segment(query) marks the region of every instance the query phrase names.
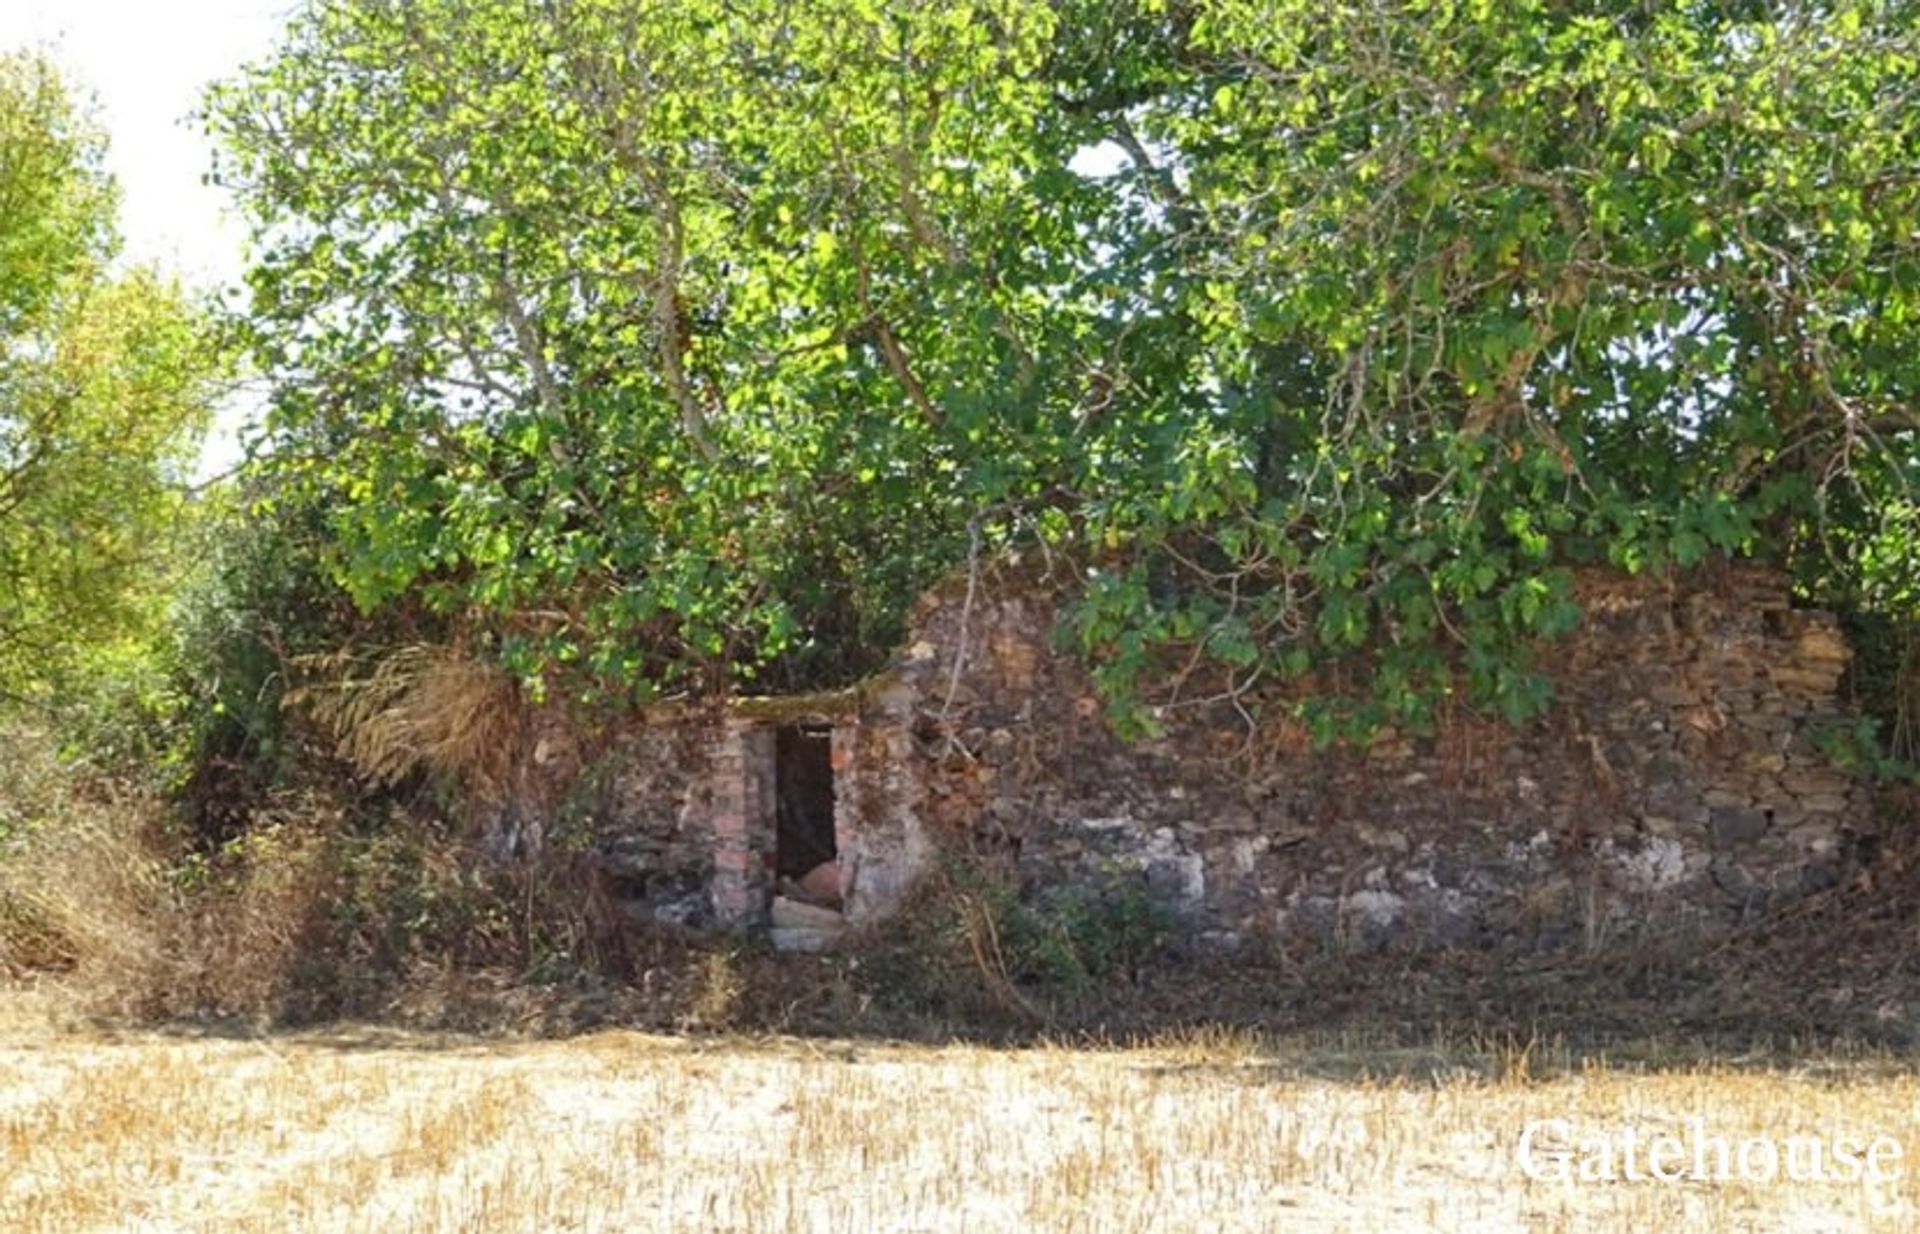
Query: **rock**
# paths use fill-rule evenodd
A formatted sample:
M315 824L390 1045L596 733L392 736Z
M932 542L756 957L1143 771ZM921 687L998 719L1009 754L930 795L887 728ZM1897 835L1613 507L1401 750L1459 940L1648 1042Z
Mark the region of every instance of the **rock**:
M1687 780L1685 768L1672 769L1663 766L1657 770L1650 766L1647 776L1644 796L1646 809L1649 813L1677 819L1684 819L1698 815L1702 803L1699 791Z
M1759 892L1759 888L1752 878L1742 867L1723 859L1716 859L1710 867L1710 875L1715 885L1731 899L1744 905L1751 902Z
M1405 853L1411 850L1411 843L1405 832L1395 828L1382 826L1378 827L1364 822L1357 822L1354 827L1355 836L1364 844L1370 847L1384 849L1399 853Z
M1765 814L1756 809L1727 807L1711 809L1709 829L1713 843L1721 848L1747 845L1759 839L1767 831L1769 820Z
M1204 858L1198 854L1174 853L1168 855L1150 857L1143 866L1149 891L1178 911L1197 912L1204 908L1205 896Z
M1803 852L1822 856L1837 852L1840 846L1840 838L1837 829L1830 820L1812 820L1795 827L1787 832L1787 839Z
M841 940L844 930L835 931L775 926L769 933L770 940L777 951L788 952L817 953L832 949Z
M1296 892L1288 897L1287 907L1277 911L1274 920L1275 933L1283 937L1290 932L1296 931L1301 935L1319 942L1331 942L1335 935L1339 907L1333 898L1323 895L1304 896Z
M1662 837L1672 837L1682 832L1683 828L1678 819L1658 814L1646 814L1641 817L1640 826L1650 835Z
M1836 689L1841 670L1839 664L1828 666L1775 666L1769 671L1773 682L1784 690L1811 695L1829 695Z
M1853 786L1853 779L1846 773L1836 768L1822 754L1805 755L1795 754L1789 761L1789 769L1782 777L1782 783L1793 792L1801 794L1846 794Z
M1793 654L1797 660L1844 664L1851 659L1851 650L1837 630L1824 626L1811 626L1802 633L1795 643Z
M706 894L695 892L653 905L650 910L652 918L660 924L683 927L694 926L705 924L709 914Z
M1811 894L1827 890L1837 885L1842 879L1842 868L1836 860L1829 860L1814 861L1801 869L1799 881L1799 889L1802 894Z
M777 894L772 900L770 918L772 925L777 929L806 929L839 932L845 929L845 919L841 913Z
M1249 876L1255 871L1260 855L1270 847L1267 837L1249 837L1239 839L1234 842L1230 851L1233 870L1243 876Z
M838 861L832 861L818 865L801 877L796 884L804 899L811 903L830 909L838 909L843 903L845 886L844 879L844 869Z
M1435 943L1449 947L1468 945L1475 940L1482 927L1476 919L1476 905L1461 893L1451 890L1445 890L1432 897L1424 907L1427 931Z
M1625 878L1632 884L1644 891L1659 891L1680 883L1687 875L1685 849L1677 840L1650 836L1638 850L1617 855L1614 859Z
M1215 819L1213 829L1217 831L1242 834L1256 831L1260 825L1253 810L1241 805L1230 805L1221 809Z
M1314 838L1317 833L1315 828L1306 824L1288 821L1278 824L1269 830L1265 838L1269 847L1278 849L1295 846Z
M1342 922L1351 939L1364 949L1372 951L1383 950L1392 941L1406 909L1405 899L1391 892L1376 890L1360 890L1345 898L1341 908Z

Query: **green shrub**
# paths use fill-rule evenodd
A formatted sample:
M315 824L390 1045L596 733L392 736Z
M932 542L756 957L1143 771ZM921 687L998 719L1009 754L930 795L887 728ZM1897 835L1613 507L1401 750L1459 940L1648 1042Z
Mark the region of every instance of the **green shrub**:
M1087 881L1054 889L1037 898L1026 898L1010 874L969 859L950 860L942 877L948 889L947 941L964 947L1006 1000L1025 1003L1024 990L1048 999L1084 1000L1115 979L1136 979L1139 971L1162 953L1173 927L1169 911L1152 896L1141 871L1116 862L1099 867Z

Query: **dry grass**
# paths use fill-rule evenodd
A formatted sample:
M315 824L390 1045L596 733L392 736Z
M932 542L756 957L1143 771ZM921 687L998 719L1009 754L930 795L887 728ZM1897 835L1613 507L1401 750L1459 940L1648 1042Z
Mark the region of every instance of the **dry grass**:
M321 683L296 692L290 701L306 703L335 738L341 755L376 782L396 783L419 769L450 777L484 795L502 790L526 715L519 689L511 677L497 667L455 648L415 644L387 654L364 675L354 676L352 661L341 664L335 656L307 662L307 667L320 675Z
M123 827L112 810L74 810L60 827L40 829L0 857L0 965L0 969L96 965L103 970L146 972L164 959L164 950L147 924L167 916L172 892L160 847L140 829Z
M107 803L74 802L56 825L35 829L0 854L0 975L35 973L42 988L63 990L68 1007L89 1014L142 1017L182 1014L256 1015L277 1005L300 957L301 929L330 882L321 835L295 828L266 825L235 847L229 866L240 878L202 866L190 891L194 872L180 863L177 842L162 833L163 810L151 800Z
M34 809L26 826L0 836L0 980L30 981L72 1015L130 1022L237 1019L260 1023L406 1011L409 997L423 992L422 1014L499 1023L509 1007L483 1008L488 993L520 984L518 1012L544 988L609 981L617 988L633 973L635 939L589 863L556 851L536 861L493 863L434 821L396 812L379 829L356 829L340 807L314 795L286 794L243 835L211 852L195 850L154 794L126 791L69 794Z
M771 1040L701 1041L611 1033L561 1042L503 1044L372 1032L241 1040L52 1035L20 1012L0 1022L0 1227L10 1230L669 1230L840 1231L1907 1230L1916 1220L1916 1185L1574 1184L1528 1182L1514 1163L1516 1137L1529 1120L1561 1116L1593 1128L1660 1128L1696 1115L1727 1137L1841 1130L1897 1135L1920 1165L1913 1118L1920 1082L1886 1056L1769 1067L1673 1060L1607 1065L1529 1046L1463 1046L1413 1053L1366 1049L1363 1042L1275 1043L1232 1032L1195 1032L1133 1048L1000 1051Z

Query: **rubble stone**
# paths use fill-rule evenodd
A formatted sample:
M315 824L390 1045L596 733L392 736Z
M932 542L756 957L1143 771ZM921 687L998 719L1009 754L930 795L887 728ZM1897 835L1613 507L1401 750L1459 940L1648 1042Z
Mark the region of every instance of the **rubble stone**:
M967 594L965 579L929 593L914 610L905 653L831 713L839 881L849 926L893 914L945 851L993 861L1036 900L1064 887L1127 878L1163 904L1188 944L1410 948L1471 945L1523 951L1678 922L1723 926L1849 876L1850 836L1872 828L1867 792L1819 751L1810 734L1846 716L1836 690L1850 654L1831 615L1792 608L1784 577L1741 565L1669 580L1583 572L1575 592L1589 620L1538 657L1560 700L1546 722L1520 731L1457 709L1425 737L1397 731L1365 749L1314 749L1279 696L1168 712L1164 737L1130 745L1111 732L1084 663L1053 638L1068 597L1035 571L1009 570ZM772 781L765 728L739 714L644 716L609 745L614 773L582 789L597 845L623 893L668 920L753 926L769 919ZM706 912L690 911L688 894L702 892Z

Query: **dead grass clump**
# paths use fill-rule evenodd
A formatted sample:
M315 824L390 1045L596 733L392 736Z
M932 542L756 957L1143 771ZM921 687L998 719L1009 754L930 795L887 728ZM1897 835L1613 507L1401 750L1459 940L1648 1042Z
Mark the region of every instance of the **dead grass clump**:
M367 777L392 785L421 770L452 778L486 798L504 790L525 724L525 707L519 687L508 674L456 647L413 645L387 654L363 677L333 668L331 681L296 693L337 741L340 753Z
M159 852L165 844L154 828L159 800L146 783L63 758L53 735L32 725L8 724L0 732L8 763L4 787L0 787L0 975L17 977L30 970L68 970L88 960L104 958L117 966L151 959L149 940L135 925L166 905L170 891Z
M127 1009L146 1016L205 1016L278 1019L299 997L312 976L311 960L341 883L333 838L319 821L309 815L262 826L232 844L210 863L188 862L179 873L187 885L173 921L165 927L174 938L165 984Z
M160 801L151 798L131 798L74 809L17 837L0 863L0 957L15 976L38 972L70 1008L87 1014L135 1017L265 1015L283 1002L292 985L313 914L332 886L324 843L316 834L279 825L258 830L213 860L184 854Z
M44 817L0 843L0 976L34 981L68 1013L143 1021L211 1018L304 1023L337 1016L431 1013L436 1005L458 1021L539 1017L538 995L573 1004L592 990L616 988L658 957L658 945L628 920L589 856L555 852L515 861L500 860L444 824L391 807L378 818L356 816L318 796L288 797L239 837L211 852L195 848L156 795L126 795L112 801L71 799L58 817ZM429 999L414 996L422 974L432 974Z
M730 953L716 950L705 957L700 967L700 978L689 1012L690 1026L713 1030L735 1026L741 1011L746 984L738 959Z
M163 855L164 842L157 834L150 802L134 799L115 802L67 802L65 816L56 823L45 820L12 838L0 860L0 967L13 971L44 970L71 975L86 983L108 974L150 973L167 964L166 933L153 930L154 923L171 918L177 909L176 891Z
M540 1002L576 1004L586 995L619 987L636 974L654 941L620 911L593 862L578 854L550 852L518 860L500 860L443 824L401 815L370 831L339 826L318 835L282 834L254 845L238 859L216 896L230 896L251 921L251 909L279 904L271 913L292 924L280 936L259 936L261 956L274 956L279 985L258 987L255 1002L272 1007L276 1018L307 1022L342 1015L376 1015L429 1023L521 1023L545 1018Z

